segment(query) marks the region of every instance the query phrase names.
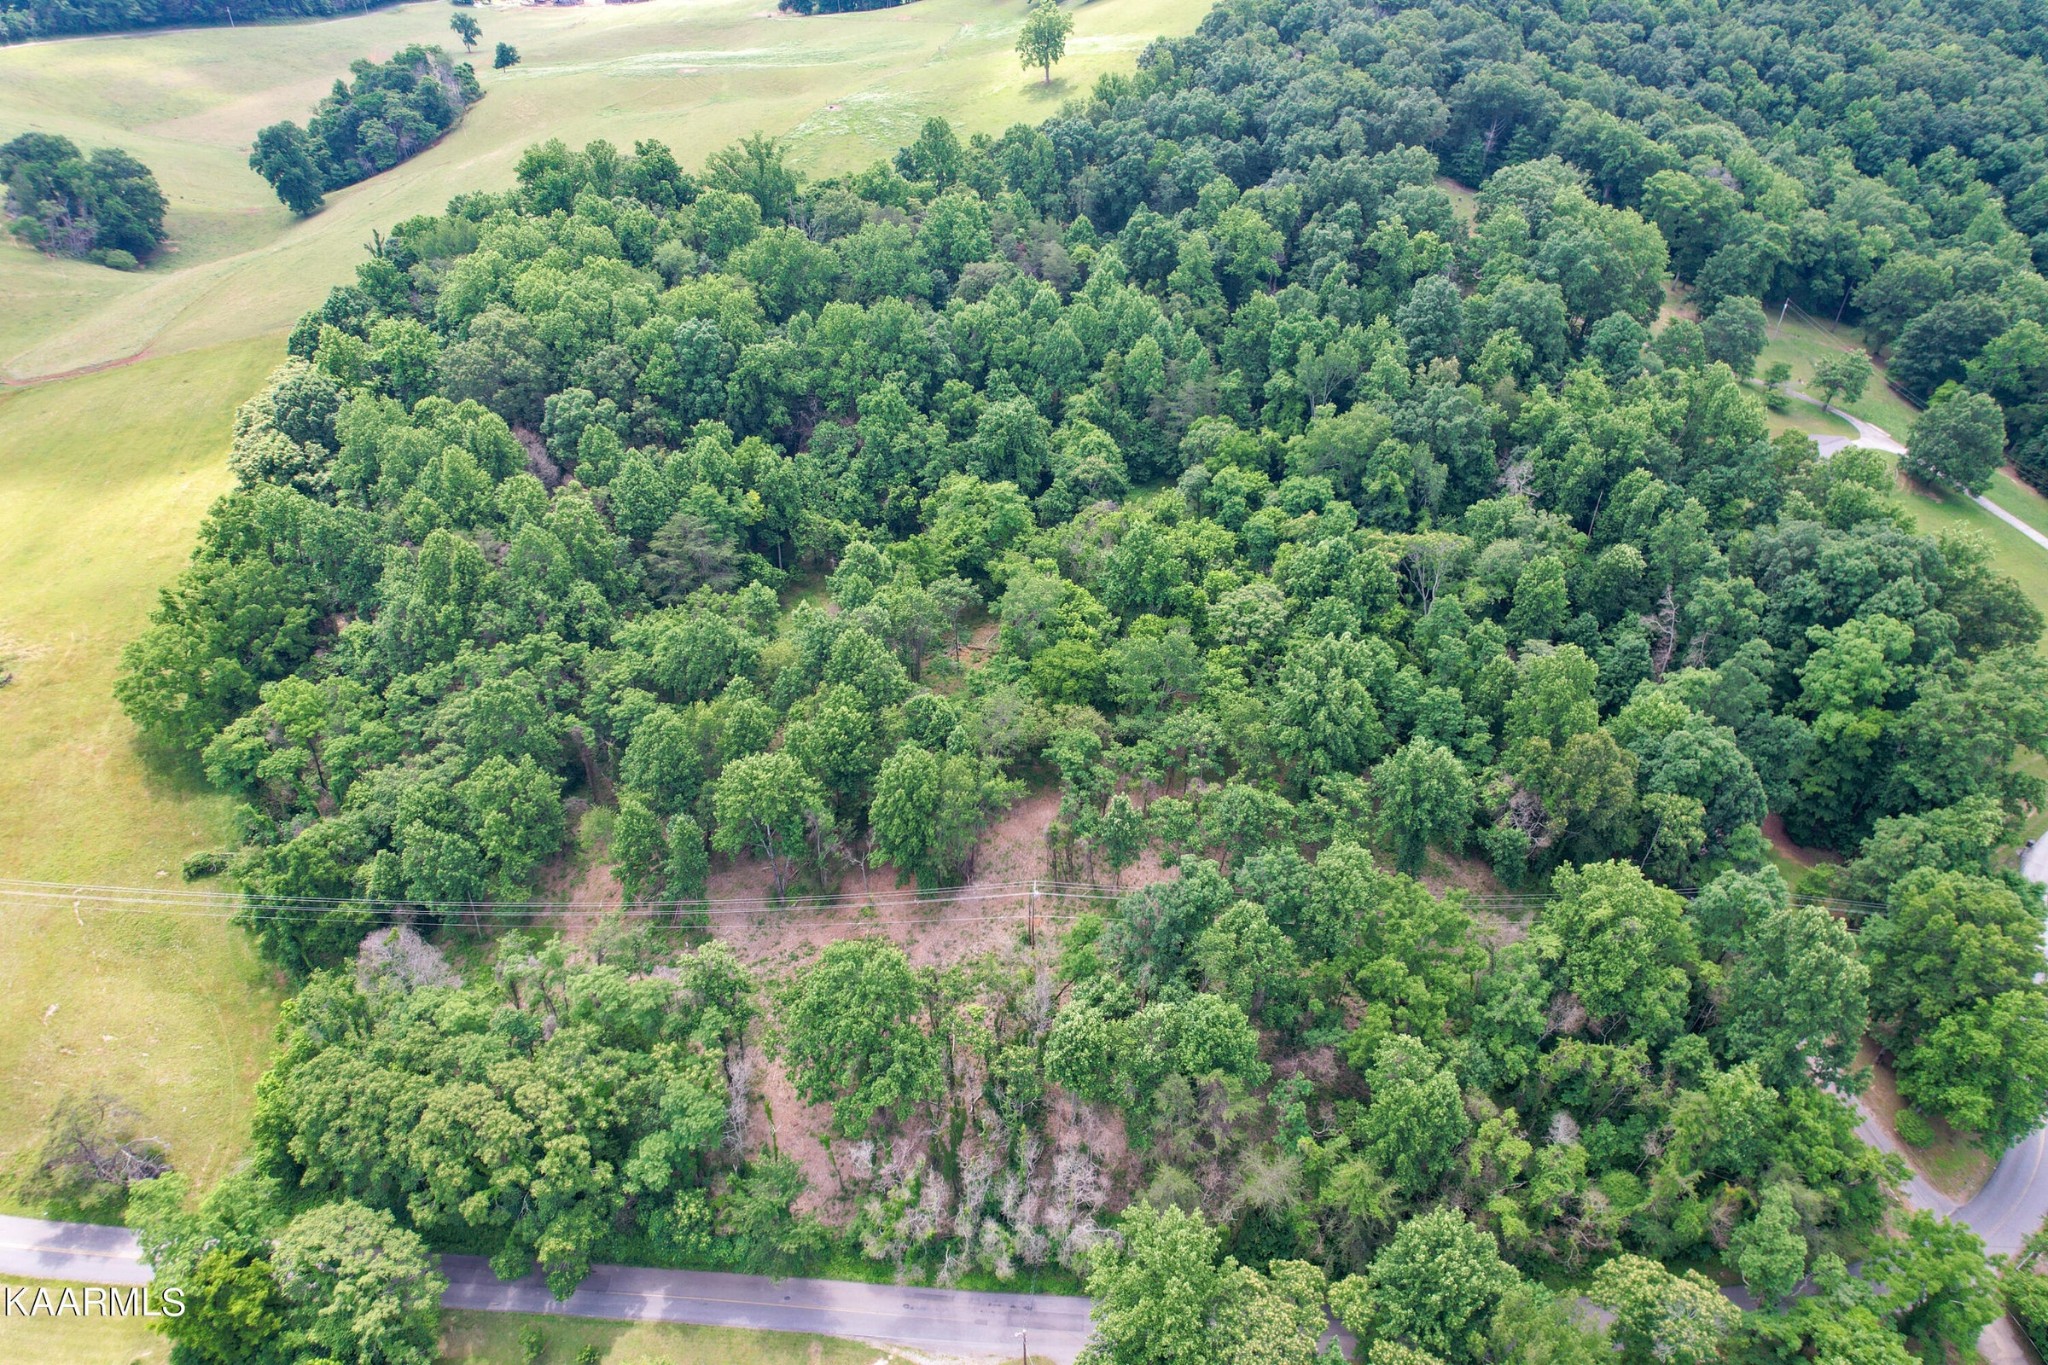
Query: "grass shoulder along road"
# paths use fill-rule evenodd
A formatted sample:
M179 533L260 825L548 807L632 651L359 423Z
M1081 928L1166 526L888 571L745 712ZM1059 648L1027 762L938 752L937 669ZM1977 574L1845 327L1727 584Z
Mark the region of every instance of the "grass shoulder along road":
M28 1365L168 1365L171 1344L145 1318L35 1317L7 1314L0 1316L0 1360ZM0 1276L0 1289L17 1287L33 1290L47 1283ZM516 1355L507 1355L505 1361L517 1360Z
M541 1365L573 1365L590 1348L603 1365L905 1365L907 1358L872 1345L821 1336L670 1324L563 1319L549 1316L450 1311L442 1316L441 1359L449 1365L510 1365L523 1359L521 1332L538 1330L544 1343ZM37 1365L168 1365L171 1344L146 1320L135 1318L61 1318L0 1316L0 1360ZM39 1287L39 1282L0 1278L0 1286Z
M521 1332L538 1331L544 1342L541 1365L569 1365L593 1347L602 1365L903 1365L909 1358L873 1345L814 1335L660 1323L631 1323L449 1310L442 1317L442 1360L450 1365L508 1365L522 1359Z

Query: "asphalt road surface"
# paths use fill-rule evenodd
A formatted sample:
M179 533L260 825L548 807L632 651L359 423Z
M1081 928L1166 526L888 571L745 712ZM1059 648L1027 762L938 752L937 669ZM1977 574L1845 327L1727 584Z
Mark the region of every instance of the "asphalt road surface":
M960 1291L807 1279L779 1279L731 1274L599 1266L567 1301L556 1301L538 1277L499 1282L482 1257L446 1256L440 1263L449 1283L443 1307L631 1321L654 1321L819 1334L861 1340L942 1356L1014 1357L1027 1340L1031 1355L1070 1365L1090 1335L1089 1301L1081 1297ZM98 1284L139 1285L150 1281L132 1232L124 1228L0 1216L0 1275Z
M823 1334L952 1355L1002 1356L1020 1351L1020 1333L1027 1333L1030 1354L1070 1363L1088 1341L1090 1302L1082 1297L978 1292L794 1278L781 1280L727 1273L657 1270L599 1265L567 1301L556 1302L537 1275L510 1282L498 1281L483 1257L445 1256L441 1266L451 1285L442 1303L447 1308L550 1314L619 1320L661 1321Z
M23 1278L48 1279L123 1286L148 1284L150 1273L141 1263L135 1235L128 1228L53 1222L0 1215L0 1273Z
M1990 1252L2011 1253L2048 1218L2048 1130L2039 1129L2007 1151L1983 1190L1953 1215L1976 1231ZM2048 883L2048 835L2022 851L2021 871L2033 883Z

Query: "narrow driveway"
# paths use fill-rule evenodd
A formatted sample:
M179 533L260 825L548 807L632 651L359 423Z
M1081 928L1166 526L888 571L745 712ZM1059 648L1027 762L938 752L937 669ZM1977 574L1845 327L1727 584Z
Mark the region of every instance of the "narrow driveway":
M2048 551L2048 536L2007 510L1982 495L1974 495L1974 501L1993 516L2006 523L2042 548Z
M1852 445L1874 449L1894 454L1904 454L1906 448L1881 427L1858 418L1788 386L1783 392L1795 400L1818 408L1851 424L1858 433L1853 437L1834 435L1812 437L1822 458L1828 458L1841 449Z
M1821 408L1853 425L1858 433L1853 437L1834 435L1813 437L1819 456L1824 459L1849 446L1865 447L1895 454L1905 454L1905 447L1884 429L1841 410L1831 408L1802 392L1788 387L1782 391L1797 401ZM2048 552L2048 535L1982 495L1972 495L1973 501L1989 514L2010 526L2044 550ZM2044 880L2037 875L2034 880Z

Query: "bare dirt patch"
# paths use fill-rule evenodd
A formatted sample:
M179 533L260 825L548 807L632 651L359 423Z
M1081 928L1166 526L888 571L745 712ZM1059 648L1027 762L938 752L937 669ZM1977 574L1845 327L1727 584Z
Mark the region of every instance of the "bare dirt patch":
M1474 896L1492 898L1510 894L1483 858L1440 854L1428 864L1417 878L1432 894L1441 897L1454 890L1462 890Z
M1766 815L1761 827L1766 838L1781 855L1805 869L1824 864L1840 865L1844 861L1840 854L1827 849L1805 847L1794 843L1786 832L1782 816L1776 813Z
M1880 1126L1898 1142L1900 1150L1914 1169L1941 1193L1961 1205L1981 1191L1996 1167L1996 1162L1982 1147L1935 1116L1926 1116L1936 1133L1933 1141L1924 1146L1913 1146L1898 1136L1897 1117L1908 1107L1898 1092L1889 1057L1866 1038L1856 1057L1856 1064L1871 1068L1871 1081L1861 1099Z

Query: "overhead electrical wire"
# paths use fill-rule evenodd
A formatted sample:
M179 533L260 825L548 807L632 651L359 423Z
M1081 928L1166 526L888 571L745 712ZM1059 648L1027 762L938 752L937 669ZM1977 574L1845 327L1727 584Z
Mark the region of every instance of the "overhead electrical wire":
M279 920L344 910L368 910L394 916L427 915L499 922L533 922L569 915L615 914L630 918L687 917L726 920L770 916L786 921L831 914L947 908L1006 902L1109 903L1121 898L1123 891L1093 883L1053 879L981 883L958 889L926 889L788 897L727 897L641 901L627 905L594 901L447 901L368 898L273 896L224 890L0 879L0 901L24 908L40 903L103 912L220 919ZM1542 893L1464 893L1462 903L1476 910L1514 911L1542 906L1556 897ZM1858 917L1885 912L1885 902L1793 894L1791 902ZM864 923L925 923L927 919L878 920L866 916ZM1689 900L1700 894L1698 887L1669 888ZM1038 917L1050 920L1077 918L1047 912Z

